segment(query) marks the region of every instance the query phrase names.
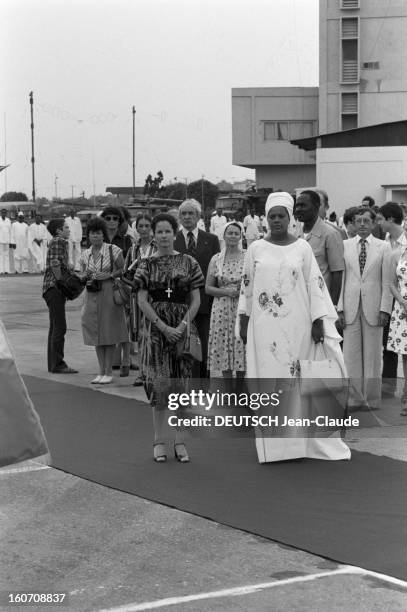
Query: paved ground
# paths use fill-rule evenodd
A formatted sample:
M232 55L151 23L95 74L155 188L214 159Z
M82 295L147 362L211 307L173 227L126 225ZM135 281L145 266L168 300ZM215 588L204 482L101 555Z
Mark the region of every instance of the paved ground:
M94 484L45 466L41 461L32 461L0 470L0 610L19 609L24 607L6 605L8 591L43 592L68 592L68 605L61 608L83 612L97 610L127 610L232 611L236 610L281 611L401 611L407 609L407 584L351 568L226 527L207 520ZM67 362L79 368L80 374L66 377L46 373L45 351L47 332L47 310L40 296L41 276L0 278L0 314L9 332L22 373L87 387L96 372L96 360L93 349L83 346L80 331L80 299L68 306ZM351 447L407 461L407 427L399 413L399 402L387 402L378 417L378 429L364 432L350 432ZM132 379L117 379L114 385L103 392L146 400L142 390L131 386ZM58 610L54 605L31 607L35 610ZM384 417L387 427L379 427Z

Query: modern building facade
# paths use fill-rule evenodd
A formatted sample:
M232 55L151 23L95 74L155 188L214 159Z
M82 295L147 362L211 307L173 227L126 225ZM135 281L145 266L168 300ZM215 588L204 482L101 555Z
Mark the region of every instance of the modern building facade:
M290 144L290 140L297 138L305 138L318 133L318 88L308 88L294 87L292 88L238 88L232 90L232 123L233 145L233 164L256 169L256 188L269 187L288 190L294 189L298 184L315 184L315 154L305 152Z
M322 134L405 119L407 114L407 0L320 0L319 33L319 133Z
M289 141L314 136L407 119L407 0L320 0L319 31L319 88L244 88L232 90L233 164L256 169L256 186L292 191L295 187L312 186L322 179L321 171L316 177L315 152L297 149ZM328 185L318 182L321 188L329 190ZM389 184L399 184L397 179Z

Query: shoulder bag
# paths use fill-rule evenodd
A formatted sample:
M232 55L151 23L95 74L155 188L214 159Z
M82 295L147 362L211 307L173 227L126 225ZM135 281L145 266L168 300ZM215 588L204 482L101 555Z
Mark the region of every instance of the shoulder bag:
M85 282L80 277L73 273L68 270L62 272L61 278L57 282L57 287L67 300L73 300L80 296L83 291L85 286Z
M123 306L128 306L130 302L130 298L132 290L132 287L122 280L123 279L116 278L113 281L113 299L116 305ZM112 245L109 245L109 249L111 268L112 273L114 268L113 259L113 254Z
M186 322L187 324L185 334L176 344L176 354L179 359L190 359L202 362L202 346L196 327L191 325L190 316L188 311L186 318Z

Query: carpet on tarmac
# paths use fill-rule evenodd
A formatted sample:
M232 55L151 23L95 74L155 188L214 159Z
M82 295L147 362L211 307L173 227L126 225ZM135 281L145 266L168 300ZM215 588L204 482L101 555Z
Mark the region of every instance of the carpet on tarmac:
M50 449L53 467L100 484L129 493L346 564L354 565L407 580L407 463L363 452L353 452L351 461L327 461L305 460L258 465L254 441L250 438L209 439L193 438L187 441L192 463L182 464L170 459L165 465L152 461L152 434L151 411L147 404L67 384L26 376L25 380L45 431Z

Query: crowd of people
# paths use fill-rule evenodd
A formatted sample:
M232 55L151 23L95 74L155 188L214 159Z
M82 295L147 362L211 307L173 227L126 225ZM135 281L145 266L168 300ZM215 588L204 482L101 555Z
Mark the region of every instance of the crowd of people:
M227 220L219 208L211 219L210 232L198 228L202 210L197 200L186 199L175 212L138 216L132 227L119 207L106 207L101 216L89 220L87 227L88 248L81 252L77 264L70 263L69 219L52 219L47 229L51 233L42 292L50 313L48 352L48 371L59 373L75 373L64 361L65 299L58 288L59 279L70 267L76 269L86 287L81 319L84 343L95 347L99 372L91 382L97 386L113 382L113 367L120 367L120 376L129 376L131 349L138 345L139 369L134 385L143 385L153 408L154 438L154 460L163 463L167 458L164 435L167 382L177 380L182 385L190 377L203 379L215 375L253 379L294 379L300 375L301 361L328 358L337 363L339 373L350 377L348 412L379 409L382 397L396 394L398 355L402 355L404 375L407 371L407 244L402 206L391 201L378 208L367 196L360 206L349 207L339 221L333 216L328 220L328 195L321 190L305 190L295 199L286 192L271 193L267 200L264 220L251 211L242 221ZM349 450L339 437L289 440L269 445L264 436L257 435L257 448L260 462L300 456L339 459L349 458ZM175 430L174 453L181 463L190 461L181 431ZM128 299L116 301L117 283L126 283ZM402 415L407 416L407 384L401 396ZM192 340L199 345L200 358L191 351Z

